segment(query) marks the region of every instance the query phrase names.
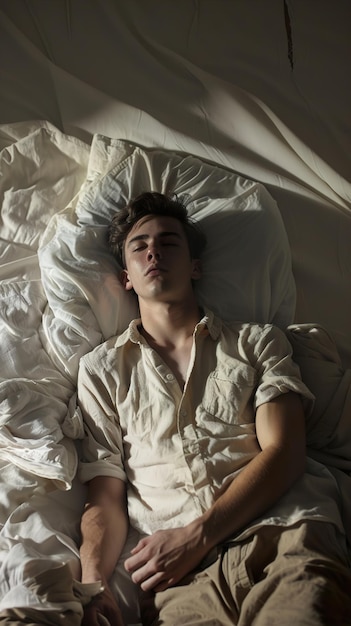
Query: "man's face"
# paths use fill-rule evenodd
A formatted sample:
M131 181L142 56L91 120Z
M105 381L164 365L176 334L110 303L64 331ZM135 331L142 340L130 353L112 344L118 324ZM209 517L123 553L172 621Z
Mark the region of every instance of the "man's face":
M126 268L122 276L125 289L129 290L134 289L139 298L170 301L185 297L192 287L190 280L200 278L199 262L190 258L189 246L181 223L175 218L164 216L146 216L136 223L127 237L125 244L125 256Z

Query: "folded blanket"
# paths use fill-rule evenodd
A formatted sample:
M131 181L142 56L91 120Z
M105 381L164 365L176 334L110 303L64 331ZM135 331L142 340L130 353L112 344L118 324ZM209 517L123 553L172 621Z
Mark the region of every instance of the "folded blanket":
M326 465L335 478L339 490L340 500L339 504L341 509L343 522L350 547L351 545L351 369L344 370L334 340L325 329L318 325L311 324L291 325L286 332L293 349L294 359L299 365L303 379L316 398L314 408L307 420L306 428L307 432L307 455Z
M345 370L342 366L339 354L334 340L325 329L318 325L310 324L288 326L287 333L288 338L293 347L294 359L299 365L303 379L316 398L314 408L307 422L307 443L310 453L318 460L328 465L350 472L351 468L351 369Z

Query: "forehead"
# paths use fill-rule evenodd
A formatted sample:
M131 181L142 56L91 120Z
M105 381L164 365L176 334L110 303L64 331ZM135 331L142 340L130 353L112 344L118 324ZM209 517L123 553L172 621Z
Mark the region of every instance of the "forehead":
M146 238L154 235L165 233L169 234L171 233L175 233L185 239L185 234L183 226L179 220L173 217L167 216L153 216L146 216L142 218L133 226L126 239L126 243L132 240L136 237L142 236Z

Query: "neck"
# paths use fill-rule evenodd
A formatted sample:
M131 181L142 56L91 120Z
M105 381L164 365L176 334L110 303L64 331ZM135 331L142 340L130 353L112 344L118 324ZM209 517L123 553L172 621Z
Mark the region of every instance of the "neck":
M140 310L142 325L142 332L149 342L157 346L164 347L172 345L179 345L193 335L194 329L201 318L201 312L197 303L194 298L191 302L176 304L154 303L152 307L148 307L147 304L140 303Z

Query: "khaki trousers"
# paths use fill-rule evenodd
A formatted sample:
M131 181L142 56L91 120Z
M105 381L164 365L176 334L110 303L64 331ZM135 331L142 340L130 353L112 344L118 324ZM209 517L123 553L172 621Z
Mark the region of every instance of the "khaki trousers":
M214 562L200 571L192 572L176 586L161 592L144 596L141 601L144 626L196 626L200 625L217 626L351 626L351 571L343 538L334 526L325 522L308 521L286 529L279 527L263 527L245 542L223 546L219 555Z

